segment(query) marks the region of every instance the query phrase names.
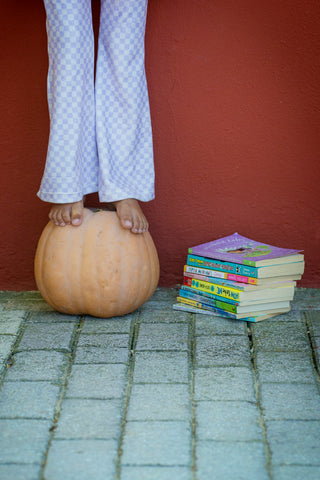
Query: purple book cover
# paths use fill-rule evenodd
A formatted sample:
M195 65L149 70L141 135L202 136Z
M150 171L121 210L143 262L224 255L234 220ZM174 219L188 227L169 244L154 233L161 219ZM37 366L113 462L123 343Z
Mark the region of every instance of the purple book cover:
M296 250L276 247L258 242L244 237L237 233L214 241L202 244L189 248L189 254L201 256L239 264L254 266L262 261L301 253L301 250Z

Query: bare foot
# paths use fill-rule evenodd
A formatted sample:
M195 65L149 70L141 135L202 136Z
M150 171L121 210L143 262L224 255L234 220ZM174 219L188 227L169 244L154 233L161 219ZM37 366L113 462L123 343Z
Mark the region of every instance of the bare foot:
M72 203L60 204L53 204L50 211L49 216L50 220L57 226L63 226L67 225L80 226L83 220L83 200Z
M135 199L126 199L114 202L113 202L120 220L122 227L130 230L134 233L142 233L148 230L149 225L147 220L141 209L137 200Z

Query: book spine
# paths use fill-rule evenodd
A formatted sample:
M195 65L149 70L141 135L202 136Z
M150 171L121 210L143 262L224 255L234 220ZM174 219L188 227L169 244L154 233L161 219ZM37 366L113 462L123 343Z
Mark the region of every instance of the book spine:
M209 310L221 315L229 318L236 319L236 315L233 314L225 311L216 307L204 304L195 300L179 297L177 297L177 301L200 309Z
M235 274L214 270L191 266L192 265L185 265L184 270L186 273L190 273L204 276L209 277L224 279L234 282L247 283L245 284L257 285L257 278L250 277L241 275Z
M203 297L211 299L221 300L221 297L218 296L207 292L201 291L186 285L182 285L180 291L182 290L185 291L193 293L195 293L200 296ZM231 299L225 298L224 297L223 301L229 303L229 304L238 306L239 304L239 302ZM203 302L206 302L204 301L206 300L202 299Z
M185 276L199 280L205 281L211 283L213 283L217 285L226 286L232 288L234 288L240 290L244 290L244 289L243 285L238 282L236 282L219 278L217 278L210 276L202 275L194 273L184 272L184 276Z
M253 285L257 285L257 278L250 277L236 274L230 274L228 273L226 278L231 281L232 281L249 284Z
M203 314L210 316L210 315L214 316L218 315L217 313L209 310L201 309L182 303L177 303L173 304L173 310L184 311L186 312ZM258 321L259 321L259 317L249 317L245 318L235 319L238 321L248 322L252 322L254 323Z
M192 254L189 254L187 258L187 264L191 266L221 271L225 272L244 276L257 278L257 268L234 263L217 260Z
M198 309L195 307L182 303L177 303L173 304L173 309L186 312L203 314L215 316L217 315L216 313L208 310Z
M188 299L195 300L198 302L211 306L227 311L231 313L237 313L237 306L220 300L212 299L208 297L207 298L198 294L194 293L181 289L180 289L179 293L180 297L186 298Z
M214 294L222 297L229 298L233 300L240 300L240 295L241 291L228 287L218 285L208 282L191 278L192 277L184 277L184 285L192 287L198 290Z

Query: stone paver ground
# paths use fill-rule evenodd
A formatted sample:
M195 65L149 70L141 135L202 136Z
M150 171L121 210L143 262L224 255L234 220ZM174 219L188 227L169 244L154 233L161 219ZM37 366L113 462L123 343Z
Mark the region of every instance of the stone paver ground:
M172 308L177 290L159 288L150 301L134 313L121 318L99 319L86 316L67 316L53 311L36 292L0 292L0 480L293 480L320 480L320 399L319 376L320 316L320 289L297 289L291 313L255 324L175 311Z

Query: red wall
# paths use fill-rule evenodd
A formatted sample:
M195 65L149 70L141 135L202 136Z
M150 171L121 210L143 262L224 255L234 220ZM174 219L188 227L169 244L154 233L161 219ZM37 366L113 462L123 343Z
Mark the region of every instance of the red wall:
M286 247L304 249L307 264L302 286L320 287L320 200L319 196L320 108L320 4L318 0L241 0L150 0L146 40L146 59L154 137L156 173L156 200L144 206L161 261L161 285L171 285L181 281L183 266L188 246L237 232L261 241ZM33 277L33 258L38 237L47 220L48 207L36 197L45 159L49 126L46 99L47 54L46 49L45 15L42 0L2 0L0 9L1 55L0 90L1 113L0 130L1 153L0 180L1 211L0 289L14 290L35 288ZM94 195L89 204L97 203Z

